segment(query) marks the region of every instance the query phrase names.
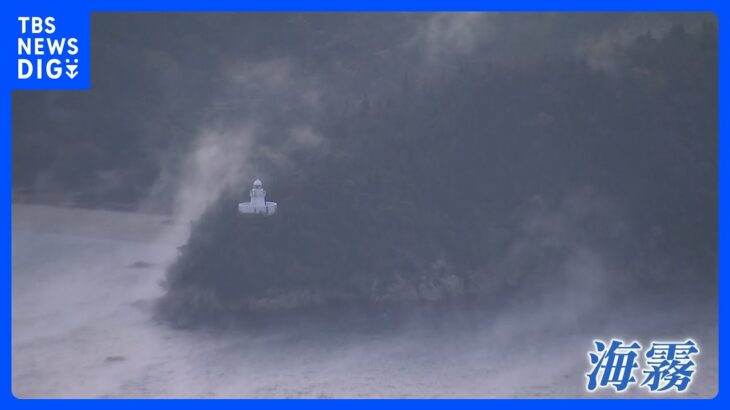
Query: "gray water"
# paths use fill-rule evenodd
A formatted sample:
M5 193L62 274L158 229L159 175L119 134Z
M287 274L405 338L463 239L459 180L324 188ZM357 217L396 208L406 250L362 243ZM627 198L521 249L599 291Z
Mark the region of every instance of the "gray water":
M379 398L384 397L616 397L609 391L586 393L587 353L594 338L625 337L648 343L651 339L693 337L702 350L693 384L682 397L713 397L717 390L717 318L712 305L690 312L661 304L642 312L616 310L588 321L579 313L542 305L535 308L506 307L498 311L454 313L444 319L425 316L385 328L329 327L317 318L303 318L294 324L233 331L187 330L174 328L155 318L153 303L165 292L160 285L166 267L175 257L187 234L187 225L154 215L22 205L13 205L12 388L17 397L221 397ZM635 388L619 397L648 396Z

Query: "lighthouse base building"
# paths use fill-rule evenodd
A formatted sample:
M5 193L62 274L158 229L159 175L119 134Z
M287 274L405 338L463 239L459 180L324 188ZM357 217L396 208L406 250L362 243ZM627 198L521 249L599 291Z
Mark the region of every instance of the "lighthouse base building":
M259 179L256 179L250 192L250 202L238 203L238 211L243 214L257 214L269 216L274 214L277 209L277 204L274 202L267 202L265 199L266 192L263 188L262 183Z

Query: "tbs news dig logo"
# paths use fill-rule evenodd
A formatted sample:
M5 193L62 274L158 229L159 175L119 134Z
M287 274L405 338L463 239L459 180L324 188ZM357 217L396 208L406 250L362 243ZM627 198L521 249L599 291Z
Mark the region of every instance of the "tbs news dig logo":
M17 76L18 80L34 79L41 80L45 79L58 80L64 75L69 79L74 79L78 74L79 61L78 56L79 50L77 37L60 37L57 32L55 17L34 17L22 16L18 18L20 34L18 38L18 67Z

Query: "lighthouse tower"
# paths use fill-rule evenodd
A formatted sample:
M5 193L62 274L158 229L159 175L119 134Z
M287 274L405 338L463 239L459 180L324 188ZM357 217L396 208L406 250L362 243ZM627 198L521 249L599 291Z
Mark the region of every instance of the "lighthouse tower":
M260 179L256 179L250 192L250 202L244 202L238 204L239 213L248 214L273 215L276 211L278 205L274 202L267 202L265 199L266 192Z

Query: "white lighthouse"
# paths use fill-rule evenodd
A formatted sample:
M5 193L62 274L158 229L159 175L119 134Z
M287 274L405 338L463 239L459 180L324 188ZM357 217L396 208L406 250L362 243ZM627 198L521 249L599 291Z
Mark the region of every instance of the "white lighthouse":
M263 188L261 180L256 179L250 192L250 202L239 203L238 208L239 212L245 214L250 214L273 215L277 209L277 204L274 202L269 202L265 201L266 192Z

